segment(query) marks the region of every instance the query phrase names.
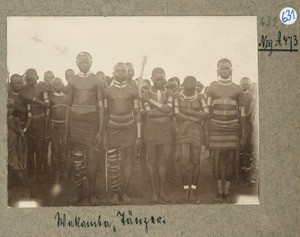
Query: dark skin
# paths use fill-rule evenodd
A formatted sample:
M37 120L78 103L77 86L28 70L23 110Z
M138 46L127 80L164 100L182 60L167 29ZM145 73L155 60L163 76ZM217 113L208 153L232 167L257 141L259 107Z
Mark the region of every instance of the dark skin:
M123 189L120 194L122 200L124 204L130 204L132 201L127 194L127 190L129 185L132 172L133 160L132 158L136 152L136 150L140 149L142 141L141 142L141 137L137 137L135 143L135 147L128 147L124 148L124 153L123 153L121 169L123 170L124 184ZM106 114L106 121L108 120L109 114L116 115L126 115L134 112L135 120L137 123L141 123L141 116L139 108L133 108L133 102L132 97L127 97L125 94L123 100L118 100L114 99L109 100L109 106L108 110ZM117 65L113 74L116 81L121 83L127 80L127 71L125 65L121 64ZM111 204L115 205L119 203L119 194L115 193L113 197L109 200ZM113 95L109 97L113 98Z
M183 121L190 121L198 123L205 119L209 118L209 113L199 111L201 107L199 101L192 101L190 105L187 103L179 103L180 112L175 114L176 119ZM201 149L193 145L192 149L195 163L193 163L192 176L191 184L198 186L197 185L199 179L200 171L200 163L198 158L201 152ZM186 96L193 96L196 91L196 80L186 80L183 84L183 91ZM198 200L194 189L186 189L183 198L184 200L193 202ZM181 164L181 174L183 185L188 185L188 173L187 164ZM190 143L190 148L192 145Z
M229 61L224 61L222 62L221 62L217 70L217 76L224 79L228 79L228 78L232 77L232 70L231 65ZM233 166L230 162L234 160L236 154L235 150L227 150L226 153L225 165L226 167L225 175L233 172ZM213 158L214 156L214 161L216 169L220 169L221 162L220 162L222 158L220 151L216 151L212 153ZM245 134L245 125L246 119L245 121L245 116L240 116L240 122L241 126L242 134ZM219 202L223 202L223 197L222 196L218 194L215 200L215 201ZM224 195L224 201L226 202L230 203L231 201L227 194L225 197ZM242 146L244 146L244 135L240 140L241 147ZM208 107L210 112L212 111L212 108L210 104ZM226 181L226 176L225 179ZM232 180L227 180L230 181Z
M148 155L154 157L158 160L159 164L158 173L159 171L159 192L156 191L155 182L155 159L151 159L152 161L147 162L147 166L149 173L150 183L152 192L151 203L158 203L158 196L164 201L169 202L170 200L165 193L164 185L166 177L166 173L167 161L171 153L172 149L172 145L159 145L154 148L154 150L151 149L147 149ZM164 118L169 120L168 114L169 115L173 109L168 105L163 103L163 106L159 109L155 107L150 109L147 113L148 118ZM166 82L165 73L157 72L152 76L153 86L152 88L154 92L160 90L164 90L164 86ZM147 102L147 98L143 98L146 100Z
M72 105L76 105L87 106L91 105L98 106L99 104L99 129L94 139L94 143L87 147L88 168L89 192L89 200L91 205L95 205L99 204L99 201L95 194L96 172L96 154L95 147L100 150L102 142L102 135L104 116L104 111L103 104L102 100L97 101L97 93L102 93L102 91L98 91L102 88L98 87L97 86L97 90L94 90L95 83L88 83L84 80L79 80L71 84L70 89L69 87L67 114L66 119L68 124L68 114ZM92 65L92 62L90 57L86 55L82 55L78 57L77 65L80 71L85 74L89 71ZM78 187L76 197L71 201L73 204L79 202L83 197L83 187L82 185ZM73 149L78 150L82 150L83 148L81 144L73 143L71 145ZM84 88L87 90L82 90ZM68 132L66 130L66 135Z
M65 72L65 78L68 83L69 79L75 75L75 71L72 69L67 69Z

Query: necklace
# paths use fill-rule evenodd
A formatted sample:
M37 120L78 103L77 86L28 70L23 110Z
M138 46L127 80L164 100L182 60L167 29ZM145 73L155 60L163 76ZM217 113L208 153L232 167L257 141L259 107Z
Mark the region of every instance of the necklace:
M194 95L190 96L185 95L183 91L183 89L180 93L181 98L185 100L192 101L196 100L198 98L198 94L195 90Z

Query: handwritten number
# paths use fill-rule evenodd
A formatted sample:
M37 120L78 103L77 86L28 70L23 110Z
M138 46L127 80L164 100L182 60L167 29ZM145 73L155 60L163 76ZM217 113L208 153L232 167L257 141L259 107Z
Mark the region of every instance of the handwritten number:
M298 43L297 36L295 35L293 36L294 40L294 45L295 47Z

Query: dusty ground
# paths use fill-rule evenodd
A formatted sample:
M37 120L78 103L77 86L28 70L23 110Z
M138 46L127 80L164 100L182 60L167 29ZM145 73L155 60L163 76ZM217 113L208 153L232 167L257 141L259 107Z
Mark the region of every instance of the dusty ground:
M66 179L63 179L59 185L55 185L53 179L44 175L44 182L39 183L35 182L32 183L32 189L33 199L37 201L40 206L69 206L69 200L75 195L75 185ZM132 177L129 192L133 200L133 205L151 205L149 198L150 198L150 186L147 175L142 170L138 162L136 163ZM215 184L212 177L212 170L211 159L206 160L201 160L201 172L198 187L196 192L202 204L214 204L213 198L215 197L216 191ZM258 186L247 186L243 178L244 177L239 177L232 185L230 190L235 203L242 204L254 204L258 202ZM188 203L181 200L181 197L183 193L182 185L179 177L176 172L172 172L173 179L169 179L166 185L166 192L173 201L166 203L161 202L160 204L181 204ZM101 204L99 205L109 205L105 197L105 173L103 167L104 162L102 158L99 162L101 164L97 175L96 188L98 196L100 196ZM77 206L83 206L90 205L87 197L77 204ZM87 196L88 190L87 182L85 182L85 192ZM173 177L177 175L177 180Z

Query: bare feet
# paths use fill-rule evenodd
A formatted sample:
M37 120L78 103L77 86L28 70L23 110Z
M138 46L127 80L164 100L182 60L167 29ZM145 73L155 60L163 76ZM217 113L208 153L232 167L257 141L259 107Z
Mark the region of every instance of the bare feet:
M132 201L132 199L128 197L126 193L123 193L122 198L121 196L123 203L123 204L127 205L125 204L130 204Z
M195 195L195 190L193 189L190 190L190 194L189 201L191 202L195 202L199 201L199 200L196 194Z
M70 203L69 201L70 205L75 205L83 199L83 196L81 195L76 194L70 201Z
M95 195L91 195L89 198L89 200L90 204L94 206L99 205L100 205L100 201Z
M182 196L182 200L187 201L189 200L189 196L190 194L189 189L185 189L184 195Z
M167 198L169 197L162 192L160 192L160 199L164 201L165 202L170 202L171 201L170 198Z
M223 194L221 193L217 193L217 196L213 199L215 202L222 203L223 201Z
M119 196L120 195L116 194L114 196L109 199L110 204L115 205L119 205L120 204L119 200Z
M229 194L224 194L224 195L223 199L224 203L229 203L227 204L233 203L232 199L229 198Z
M157 204L158 202L158 198L156 194L157 193L153 193L151 199L151 203L153 204Z

